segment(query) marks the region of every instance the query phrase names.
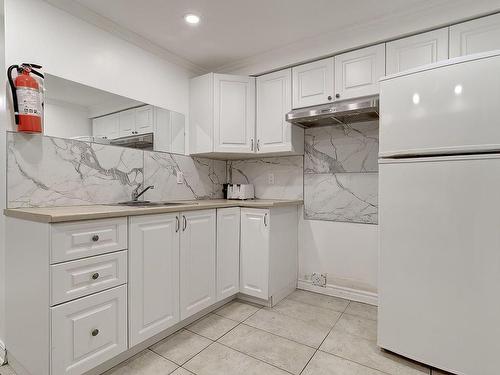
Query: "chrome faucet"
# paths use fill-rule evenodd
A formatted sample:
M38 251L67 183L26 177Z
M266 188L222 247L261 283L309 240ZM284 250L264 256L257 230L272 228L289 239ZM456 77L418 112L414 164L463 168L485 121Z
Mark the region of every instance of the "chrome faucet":
M154 189L154 185L150 185L148 186L140 192L137 192L137 190L134 190L132 193L132 201L137 202L139 197L140 197L148 191L148 190L153 189Z

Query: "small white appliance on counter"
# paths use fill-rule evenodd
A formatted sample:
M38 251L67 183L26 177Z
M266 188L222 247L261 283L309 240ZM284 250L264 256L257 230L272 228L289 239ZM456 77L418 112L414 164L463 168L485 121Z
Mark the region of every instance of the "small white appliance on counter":
M385 78L381 81L380 112L379 210L380 249L378 343L381 347L426 364L460 375L499 375L500 369L500 212L500 52L455 59Z
M254 185L252 184L229 184L228 186L227 195L227 199L233 199L242 200L253 199L255 198Z

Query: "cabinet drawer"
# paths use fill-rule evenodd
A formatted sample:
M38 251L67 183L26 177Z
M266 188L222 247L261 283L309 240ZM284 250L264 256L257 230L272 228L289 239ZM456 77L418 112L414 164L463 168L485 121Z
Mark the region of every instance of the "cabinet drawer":
M116 253L102 255L74 261L59 264L51 266L51 304L53 305L68 301L123 284L127 283L127 251L121 251Z
M127 248L127 218L114 218L110 219L94 220L55 224L51 225L51 263L56 263L122 250Z
M51 309L52 333L51 331L52 345L51 359L52 367L51 375L60 375L64 374L79 375L114 357L127 349L127 326L126 322L127 316L127 286L121 286L86 297L55 307Z

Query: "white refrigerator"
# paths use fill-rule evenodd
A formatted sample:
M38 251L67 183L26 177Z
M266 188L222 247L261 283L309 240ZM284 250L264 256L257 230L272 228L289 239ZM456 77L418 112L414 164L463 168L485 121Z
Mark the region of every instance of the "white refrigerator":
M379 185L379 215L380 243L378 343L380 347L435 367L460 375L500 375L500 52L451 60L384 78L381 82Z

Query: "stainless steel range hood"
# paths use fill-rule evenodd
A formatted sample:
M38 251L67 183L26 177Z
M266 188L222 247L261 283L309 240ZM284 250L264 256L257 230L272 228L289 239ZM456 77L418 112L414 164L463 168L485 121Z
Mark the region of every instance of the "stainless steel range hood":
M308 128L319 127L342 124L349 124L361 122L377 120L379 117L379 96L367 97L335 102L316 106L293 110L286 115L286 121L304 128Z
M142 134L123 137L114 139L110 141L110 144L124 147L128 147L149 150L153 150L154 142L154 137L153 133L145 133L147 134Z

